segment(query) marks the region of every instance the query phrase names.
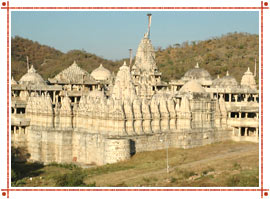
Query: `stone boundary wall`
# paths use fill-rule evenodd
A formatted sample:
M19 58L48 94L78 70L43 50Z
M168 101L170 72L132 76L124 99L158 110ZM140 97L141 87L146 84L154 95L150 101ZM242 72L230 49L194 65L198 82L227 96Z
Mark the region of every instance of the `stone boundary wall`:
M30 160L35 161L42 162L46 164L54 162L61 163L71 163L83 165L101 165L113 163L130 159L132 155L139 152L159 150L167 147L178 148L191 148L231 139L231 131L227 130L208 129L203 131L197 130L184 130L180 132L176 132L160 133L144 135L119 137L109 137L106 135L77 131L69 131L50 129L42 129L37 126L33 126L27 129L27 134L25 134L27 142L25 142L27 149L31 155Z

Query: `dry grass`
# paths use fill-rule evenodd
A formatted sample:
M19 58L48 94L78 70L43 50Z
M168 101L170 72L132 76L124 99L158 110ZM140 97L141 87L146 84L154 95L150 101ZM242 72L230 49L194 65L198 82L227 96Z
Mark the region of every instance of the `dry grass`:
M79 181L83 180L82 186L117 187L125 187L129 186L141 187L139 186L148 187L197 187L228 186L258 186L259 180L259 149L258 144L243 142L238 142L226 141L228 142L217 143L201 147L190 149L177 149L173 148L169 149L169 158L170 172L166 174L166 151L162 150L151 152L136 153L130 160L108 165L86 169L82 169L74 167L67 168L54 165L42 167L40 176L34 177L32 181L25 178L26 183L21 186L56 186L55 179L60 175L68 174L73 175L72 172L81 172ZM66 176L67 180L71 178Z

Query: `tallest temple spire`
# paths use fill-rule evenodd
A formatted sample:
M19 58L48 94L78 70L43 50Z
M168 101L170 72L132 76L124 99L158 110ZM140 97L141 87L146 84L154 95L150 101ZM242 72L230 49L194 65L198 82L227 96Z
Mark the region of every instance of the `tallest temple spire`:
M150 12L148 15L147 13L148 19L148 30L147 34L148 38L150 38L150 34L151 20L152 15Z

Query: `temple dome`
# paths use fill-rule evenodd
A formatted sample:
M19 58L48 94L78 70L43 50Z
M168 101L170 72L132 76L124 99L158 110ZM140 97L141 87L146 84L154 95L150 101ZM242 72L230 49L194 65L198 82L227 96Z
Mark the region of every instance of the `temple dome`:
M101 64L99 67L92 71L91 75L94 79L98 81L102 81L109 80L111 76L111 72L107 69Z
M84 84L85 81L90 82L88 81L93 82L95 81L90 75L87 71L79 67L75 60L74 61L72 65L62 71L53 78L48 80L52 83L71 84Z
M195 79L198 80L211 81L212 79L208 71L202 68L199 68L198 62L197 65L193 68L187 71L184 75L182 79L182 80L187 81Z
M218 80L214 81L213 82L212 86L215 87L226 88L230 88L237 87L238 85L238 84L235 78L229 75L229 74L228 70L226 76L223 77Z
M244 74L241 81L241 86L247 86L251 88L256 89L257 87L253 73L251 72L249 68L248 69Z
M216 79L213 80L212 85L218 85L221 79L219 75L218 75Z
M35 85L39 84L44 85L46 84L42 77L37 73L36 72L36 71L33 66L32 64L31 67L25 75L23 75L19 81L20 84L28 84Z
M179 92L182 93L189 93L187 92L196 93L204 93L205 91L205 89L195 80L191 80L185 84L184 85L180 90Z

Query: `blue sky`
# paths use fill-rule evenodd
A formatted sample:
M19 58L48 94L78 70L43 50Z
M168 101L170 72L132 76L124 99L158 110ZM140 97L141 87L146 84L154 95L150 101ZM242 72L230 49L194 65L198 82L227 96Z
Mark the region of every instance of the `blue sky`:
M148 20L146 14L150 12L134 11L64 11L12 11L11 18L11 32L12 36L17 35L55 48L64 52L75 49L82 49L108 59L121 59L129 56L128 49L132 48L134 55L140 41L147 29ZM152 15L151 35L151 39L154 46L165 48L176 43L181 43L185 41L194 41L203 40L231 32L247 32L253 34L258 34L259 30L259 13L255 11L162 11L151 11Z

